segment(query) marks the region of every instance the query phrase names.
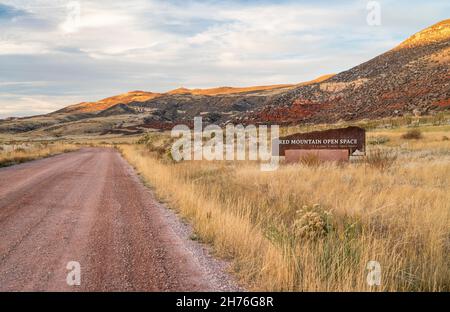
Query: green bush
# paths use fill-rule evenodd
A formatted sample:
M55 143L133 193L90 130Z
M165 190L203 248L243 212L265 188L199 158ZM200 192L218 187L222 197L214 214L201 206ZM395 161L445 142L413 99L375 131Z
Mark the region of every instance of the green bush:
M389 142L390 140L389 138L384 136L379 136L381 137L375 137L370 140L369 140L368 144L371 145L381 145Z

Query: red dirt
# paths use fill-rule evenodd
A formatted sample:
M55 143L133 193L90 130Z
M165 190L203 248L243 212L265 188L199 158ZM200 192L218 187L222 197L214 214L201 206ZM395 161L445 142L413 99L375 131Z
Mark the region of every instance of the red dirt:
M439 101L435 104L438 106L442 107L446 107L450 106L450 99L444 99Z
M194 291L217 290L205 270L176 232L149 191L141 183L132 169L115 150L98 148L79 151L0 170L0 291ZM68 286L66 282L67 271L66 266L69 261L78 261L81 266L81 286Z

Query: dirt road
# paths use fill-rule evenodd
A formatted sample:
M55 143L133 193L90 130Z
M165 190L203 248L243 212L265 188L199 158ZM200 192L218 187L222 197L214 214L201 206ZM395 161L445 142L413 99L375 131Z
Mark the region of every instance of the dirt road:
M114 149L91 148L7 168L0 169L0 290L5 291L203 291L236 290L225 271L223 263L210 257L204 247L188 239L189 232L172 213L156 202L151 193L140 181L133 170ZM73 260L80 264L81 282L79 286L69 286L65 279L74 267L67 269L67 264Z

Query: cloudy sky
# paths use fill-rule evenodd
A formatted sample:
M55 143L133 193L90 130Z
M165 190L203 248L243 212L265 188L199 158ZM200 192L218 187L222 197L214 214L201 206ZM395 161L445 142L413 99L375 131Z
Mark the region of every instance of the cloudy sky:
M67 105L83 101L91 101L132 90L165 91L179 87L198 88L221 86L244 86L299 82L312 79L320 75L346 70L391 48L414 33L450 16L450 0L415 1L399 0L378 0L381 11L381 25L368 25L367 16L375 12L369 0L327 1L293 1L245 0L241 1L199 0L0 0L0 118L11 116L23 116L49 112Z

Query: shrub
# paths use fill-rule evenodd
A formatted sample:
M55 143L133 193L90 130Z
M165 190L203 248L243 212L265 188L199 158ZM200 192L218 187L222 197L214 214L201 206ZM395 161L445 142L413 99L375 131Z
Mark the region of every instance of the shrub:
M389 142L390 140L389 138L384 136L379 136L381 137L375 137L370 140L369 140L368 144L371 145L381 145Z
M302 209L298 210L296 213L296 220L294 221L293 228L295 236L303 238L312 239L316 239L324 237L331 229L331 217L332 215L330 211L322 210L320 205L315 205L311 207L305 205Z
M411 125L413 120L411 116L407 115L402 119L404 119L404 123L407 125Z
M392 151L392 150L380 148L379 148L371 150L367 155L365 160L366 160L367 165L371 167L376 168L381 170L385 170L392 166L395 162L397 158L397 153Z
M447 141L450 140L449 137L445 136L443 136L442 139L443 141Z
M432 121L433 125L440 125L445 123L445 116L443 112L439 112L438 114L434 115Z
M403 140L404 139L409 139L407 140L413 139L417 140L422 138L422 134L420 130L414 129L412 130L410 130L406 133L402 135Z

